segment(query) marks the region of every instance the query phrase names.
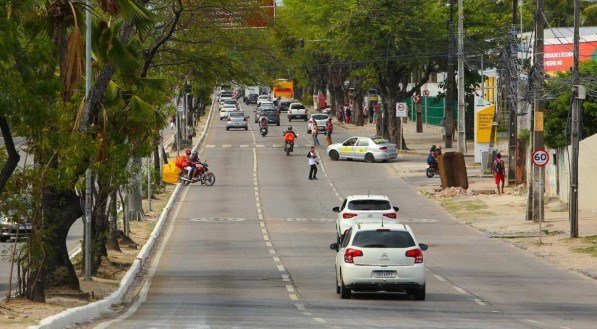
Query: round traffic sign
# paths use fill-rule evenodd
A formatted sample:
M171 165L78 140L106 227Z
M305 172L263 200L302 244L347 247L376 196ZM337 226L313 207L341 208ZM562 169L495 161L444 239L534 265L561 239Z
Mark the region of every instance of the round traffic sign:
M429 96L430 94L429 90L424 90L423 93L424 96Z
M534 165L541 167L545 166L549 161L549 153L542 148L539 148L532 153L532 158L531 158Z
M412 98L413 102L418 103L420 101L420 97L417 95L413 95Z

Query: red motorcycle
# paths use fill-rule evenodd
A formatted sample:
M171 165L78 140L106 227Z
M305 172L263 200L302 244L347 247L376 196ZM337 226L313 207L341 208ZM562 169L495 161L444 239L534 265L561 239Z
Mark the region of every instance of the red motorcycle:
M191 179L188 178L188 172L182 171L179 175L179 181L184 187L192 183L201 182L201 185L211 186L215 184L215 176L213 172L209 171L208 163L204 162L196 164L196 172L193 178Z

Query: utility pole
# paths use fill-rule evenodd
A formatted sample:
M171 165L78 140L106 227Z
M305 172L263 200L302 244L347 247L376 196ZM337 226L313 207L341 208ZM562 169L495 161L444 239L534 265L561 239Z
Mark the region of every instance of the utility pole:
M580 5L580 0L574 0L574 29L573 64L572 73L573 101L571 115L571 145L572 149L571 162L570 188L569 195L569 210L570 232L570 238L578 238L578 165L579 153L580 131L580 112L582 93L582 88L579 84L579 27Z
M465 96L464 48L464 39L463 22L464 18L463 9L463 0L458 0L458 137L457 152L466 153L466 144L465 117L466 113Z
M455 0L450 0L449 9L449 24L448 29L449 45L447 63L447 80L445 84L447 88L446 92L445 107L446 105L444 125L445 123L445 148L452 148L453 130L452 128L454 124L453 120L454 102L454 53L454 12Z
M90 158L89 167L86 171L85 176L86 187L85 198L85 224L84 228L85 234L84 242L85 240L84 251L85 261L84 265L85 269L85 274L84 281L91 281L91 226L92 204L92 178L91 167L92 163ZM92 74L91 67L91 35L92 25L91 0L86 0L86 40L85 44L86 52L86 73L85 71L86 78L85 95L87 101L90 95Z
M517 26L517 0L512 0L512 17L510 41L510 51L509 72L508 93L507 97L509 105L509 137L508 160L508 175L507 180L509 184L515 183L516 179L517 134L517 123L518 101L518 59Z
M543 118L544 110L544 23L544 17L543 12L544 4L544 0L537 0L536 13L536 18L534 56L533 82L534 98L533 115L532 119L533 123L533 130L532 134L533 138L533 151L544 146ZM532 177L532 217L534 221L538 221L543 220L542 216L543 212L544 202L543 198L544 194L543 189L544 176L542 171L532 168Z

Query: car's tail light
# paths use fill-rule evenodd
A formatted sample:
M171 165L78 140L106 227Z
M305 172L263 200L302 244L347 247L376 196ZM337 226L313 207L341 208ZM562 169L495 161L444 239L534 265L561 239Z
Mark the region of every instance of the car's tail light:
M232 121L230 117L228 117L227 121Z
M347 263L354 263L354 257L359 257L363 256L363 252L361 250L349 248L345 250L344 261Z
M357 214L353 213L344 213L343 215L343 219L349 219L357 216Z
M382 215L385 217L396 219L397 217L397 213L393 212L391 213L386 213Z
M415 249L407 250L405 254L406 257L411 257L415 258L415 263L422 263L423 261L423 254L421 250L422 249L417 248Z
M385 150L389 149L385 146L381 146L380 148L379 146L379 150Z

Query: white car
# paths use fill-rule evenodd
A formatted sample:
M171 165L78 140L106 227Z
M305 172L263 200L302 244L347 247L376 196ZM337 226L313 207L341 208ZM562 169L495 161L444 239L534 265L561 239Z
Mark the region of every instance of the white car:
M257 100L257 104L264 102L271 102L270 97L267 95L260 95Z
M354 159L363 160L369 163L379 161L386 162L397 157L397 152L396 145L380 137L360 137L354 136L340 143L333 144L327 147L327 153L330 157L330 159L335 161L341 159Z
M326 124L330 117L328 114L327 114L316 113L311 115L308 121L307 128L307 133L311 135L312 129L312 124L313 120L316 122L317 126L319 132L324 132L322 133L326 134Z
M338 214L336 225L337 233L337 242L341 241L342 237L353 225L362 223L389 224L398 223L397 213L400 208L392 206L390 199L386 196L380 195L353 195L346 198L340 207L334 207L332 210Z
M238 109L236 105L232 104L225 104L220 107L220 120L227 118L230 112L238 111Z
M220 102L227 100L232 100L233 98L233 93L229 91L222 91L220 95Z
M423 252L428 249L427 245L418 243L412 230L409 226L402 224L357 224L350 228L341 243L334 243L330 245L330 249L337 251L335 268L336 272L336 292L344 299L350 299L353 291L363 291L376 292L380 291L393 292L403 292L414 296L414 300L425 300L425 270Z
M288 108L287 117L289 121L292 121L292 119L302 119L305 121L309 120L308 119L307 110L303 104L299 103L291 103Z

